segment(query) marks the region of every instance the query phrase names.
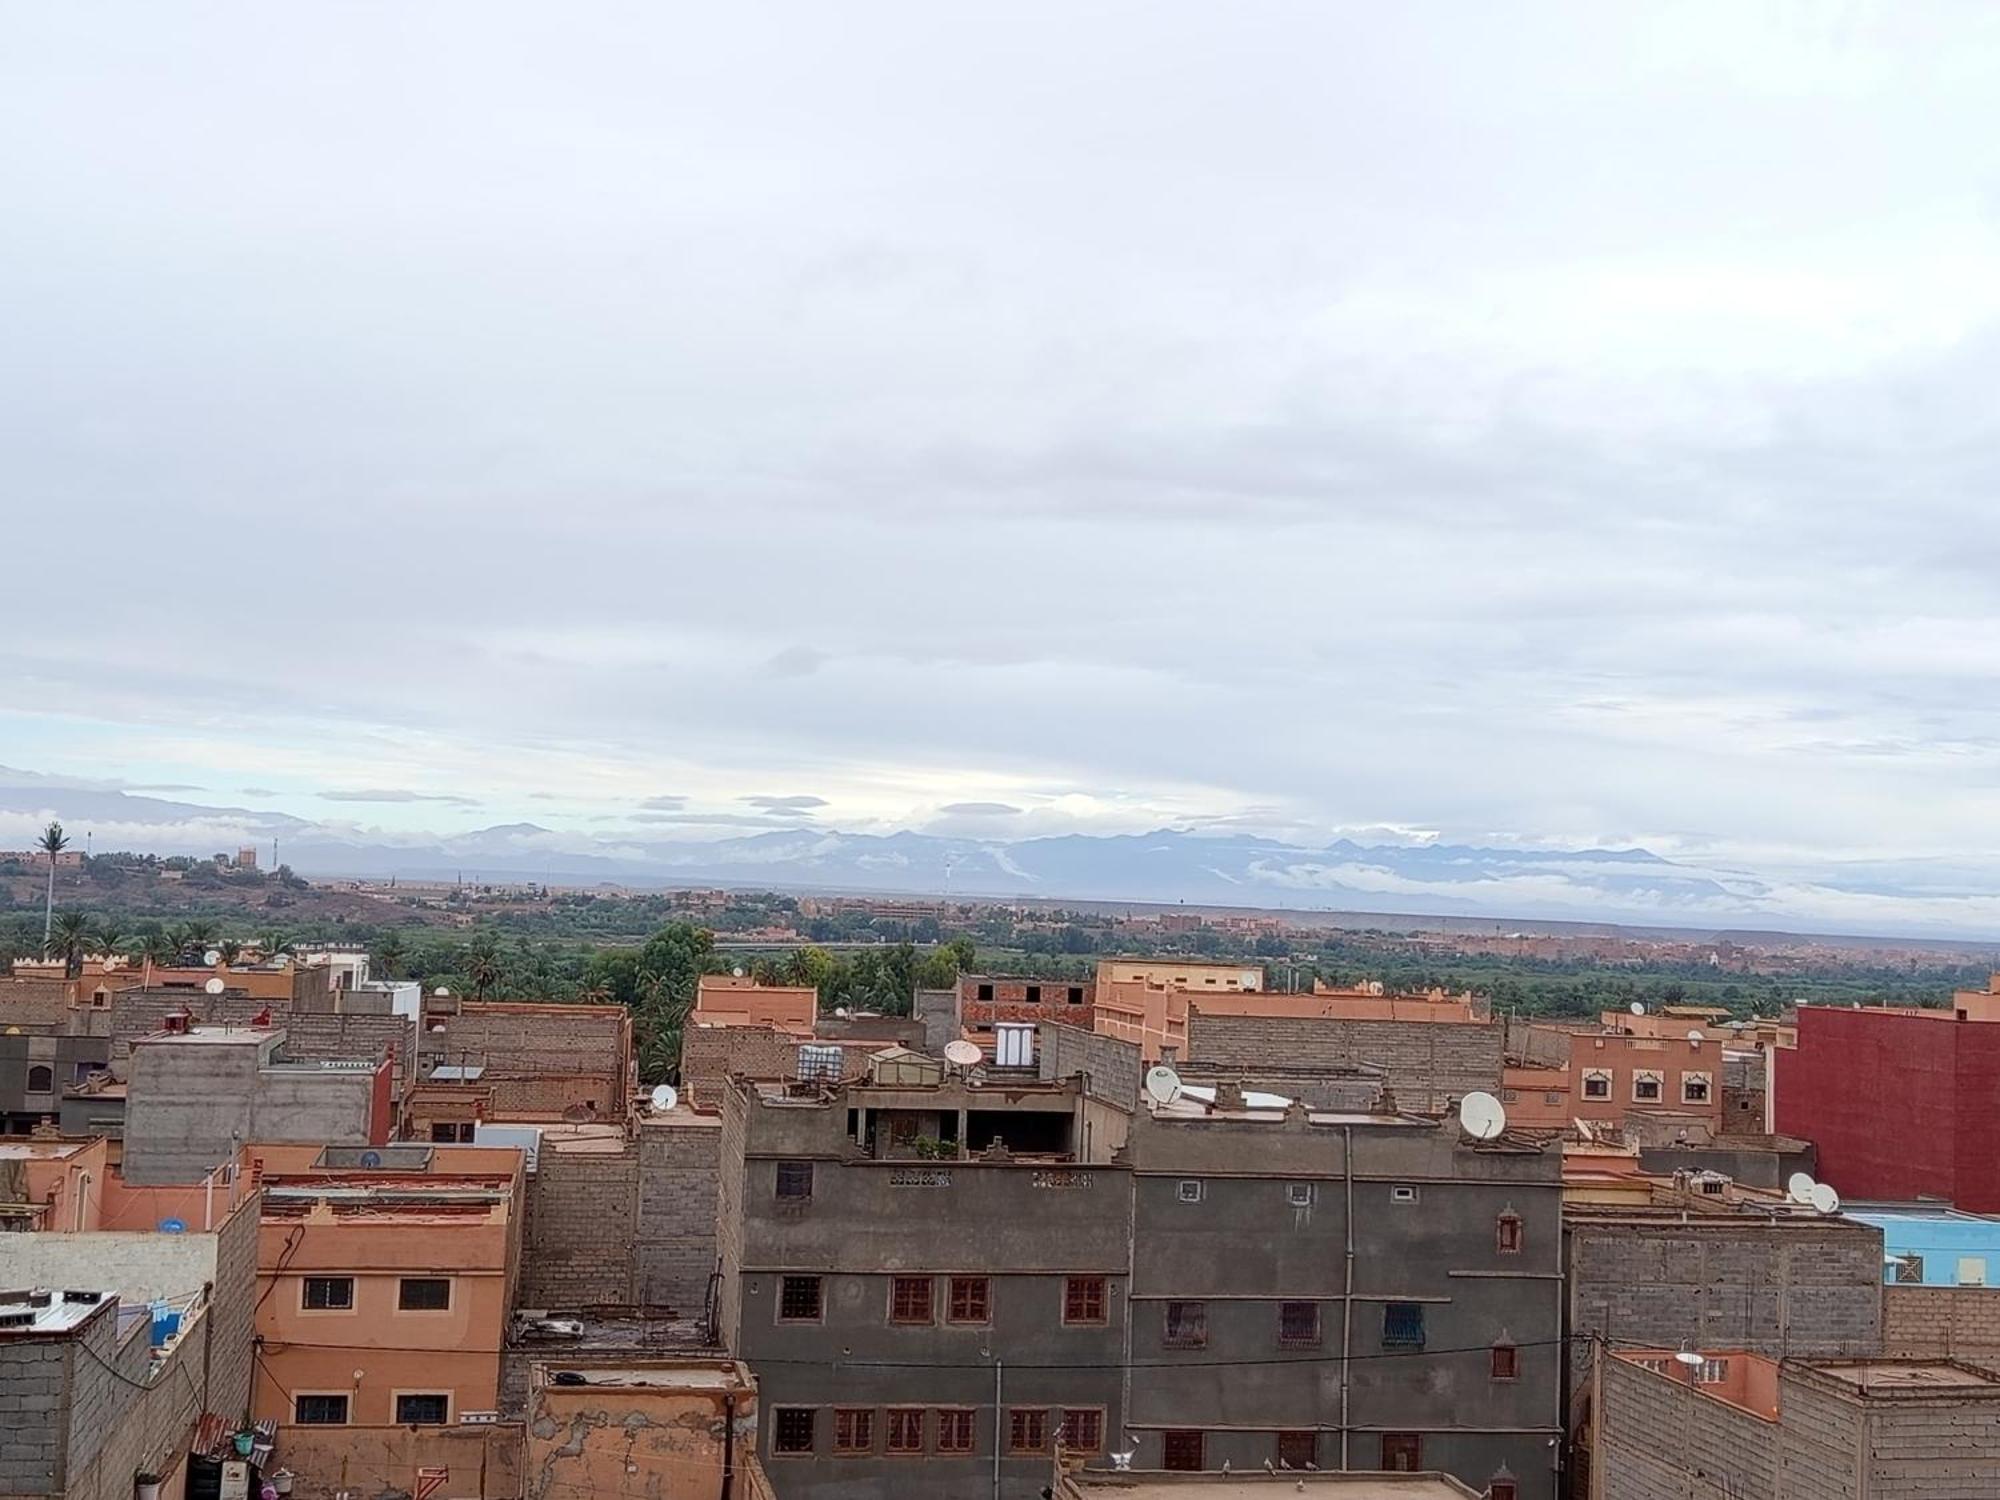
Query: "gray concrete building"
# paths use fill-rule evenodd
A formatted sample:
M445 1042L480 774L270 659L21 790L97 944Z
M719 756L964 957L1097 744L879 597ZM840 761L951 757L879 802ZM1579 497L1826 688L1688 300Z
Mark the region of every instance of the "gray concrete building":
M1469 1091L1500 1092L1503 1070L1505 1029L1501 1021L1463 1021L1351 1019L1335 1017L1210 1014L1201 1011L1198 997L1190 1006L1184 1062L1248 1078L1262 1071L1285 1070L1295 1077L1351 1075L1363 1069L1376 1070L1400 1107L1420 1112L1444 1113Z
M42 1119L54 1120L60 1116L63 1092L108 1069L110 1046L108 1038L63 1034L52 1027L16 1026L0 1034L0 1134L27 1135Z
M1754 1500L1933 1500L2000 1493L2000 1377L1972 1366L1943 1360L1772 1360L1740 1350L1701 1347L1697 1363L1682 1363L1668 1350L1612 1350L1599 1344L1594 1362L1595 1416L1576 1493L1591 1500L1686 1500L1690 1496Z
M907 1493L920 1457L925 1493L1039 1497L1058 1438L1092 1467L1128 1451L1139 1469L1262 1471L1262 1467L1440 1470L1511 1500L1552 1500L1560 1433L1560 1156L1540 1141L1469 1142L1454 1124L1400 1115L1247 1108L1229 1086L1212 1105L1188 1100L1134 1116L1118 1098L1134 1080L1122 1054L1097 1057L1082 1033L1055 1043L1083 1066L1068 1079L1043 1079L986 1069L919 1082L782 1087L736 1080L725 1103L721 1143L719 1331L728 1348L757 1372L763 1394L759 1452L786 1500L882 1500Z
M392 1064L384 1057L337 1061L294 1061L288 1056L284 1029L197 1029L146 1036L132 1043L125 1115L122 1170L127 1181L140 1185L196 1182L252 1142L364 1145L387 1143L393 1130Z

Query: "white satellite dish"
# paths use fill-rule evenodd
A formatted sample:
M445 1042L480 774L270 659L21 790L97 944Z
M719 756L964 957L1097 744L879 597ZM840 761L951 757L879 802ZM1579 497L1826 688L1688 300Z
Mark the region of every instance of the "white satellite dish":
M981 1048L973 1042L963 1039L956 1039L946 1045L944 1055L948 1062L961 1067L968 1067L981 1063L984 1055Z
M204 985L205 992L211 995L220 995L226 990L226 983L219 977L211 977Z
M1490 1093L1475 1090L1462 1100L1459 1107L1459 1118L1462 1128L1476 1139L1490 1140L1499 1136L1506 1128L1506 1114L1502 1103Z
M650 1108L657 1113L670 1112L678 1103L678 1093L671 1085L661 1084L653 1089L650 1096Z
M1634 1000L1628 1007L1630 1013L1634 1016L1642 1016L1647 1012L1644 1003Z
M1146 1094L1154 1103L1163 1105L1173 1103L1181 1095L1182 1085L1178 1072L1162 1063L1150 1068L1144 1077L1143 1086Z
M1792 1174L1787 1181L1787 1195L1790 1201L1802 1205L1810 1205L1816 1184L1815 1179L1808 1173L1800 1171Z
M1681 1349L1675 1353L1674 1357L1677 1362L1690 1367L1699 1367L1705 1363L1704 1357L1699 1353L1692 1350L1684 1343Z
M1836 1190L1829 1184L1819 1183L1813 1189L1811 1195L1811 1204L1820 1214L1829 1215L1837 1213L1840 1207L1840 1198Z
M205 951L203 958L205 964L212 967L218 964L222 960L222 955L219 949L211 948Z
M731 973L732 977L741 978L745 976L745 971L743 967L739 965L732 968Z
M434 988L432 993L434 997L441 998L449 997L451 993L450 989L446 986L441 985Z
M1687 1034L1687 1039L1689 1043L1698 1047L1702 1043L1705 1038L1703 1032L1698 1029L1691 1029Z

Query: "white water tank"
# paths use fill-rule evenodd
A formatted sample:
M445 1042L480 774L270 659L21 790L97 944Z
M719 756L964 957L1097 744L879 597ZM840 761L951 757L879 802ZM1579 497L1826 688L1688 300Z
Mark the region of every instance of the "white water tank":
M1002 1022L995 1025L995 1065L999 1067L1031 1068L1035 1066L1035 1024Z

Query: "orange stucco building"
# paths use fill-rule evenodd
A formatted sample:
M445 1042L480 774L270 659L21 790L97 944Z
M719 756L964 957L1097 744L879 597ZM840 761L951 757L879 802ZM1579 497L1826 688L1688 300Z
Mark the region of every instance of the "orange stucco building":
M252 1408L257 1418L310 1426L459 1423L466 1414L496 1411L505 1331L518 1273L523 1180L520 1153L511 1149L413 1144L372 1149L257 1146L248 1152L264 1186L258 1265L258 1356Z
M766 1026L809 1039L813 1034L817 1016L818 993L815 987L764 985L746 976L708 974L699 977L695 1003L690 1019L692 1024L710 1026Z

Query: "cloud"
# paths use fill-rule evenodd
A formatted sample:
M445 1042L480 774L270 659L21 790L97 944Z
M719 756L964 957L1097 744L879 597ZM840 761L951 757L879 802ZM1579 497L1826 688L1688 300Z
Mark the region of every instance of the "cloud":
M205 789L200 785L181 783L159 783L155 784L129 784L124 789L132 792L143 793L176 793L197 792Z
M1010 804L986 801L972 801L946 804L938 810L943 814L961 816L986 817L998 817L1019 815L1024 809Z
M348 790L327 790L317 793L322 800L341 802L391 804L436 803L467 807L480 806L476 799L450 794L423 793L401 788L373 788Z
M761 809L769 814L810 814L811 810L830 805L826 799L812 795L747 795L739 797L738 801Z
M795 645L775 653L765 665L770 675L783 678L809 676L815 673L830 659L826 653L810 647Z
M655 811L670 811L677 810L684 806L689 799L679 795L656 795L645 799L640 805L644 809Z
M243 787L239 789L239 794L249 796L264 798L275 797L281 795L278 791L269 788L257 787Z

